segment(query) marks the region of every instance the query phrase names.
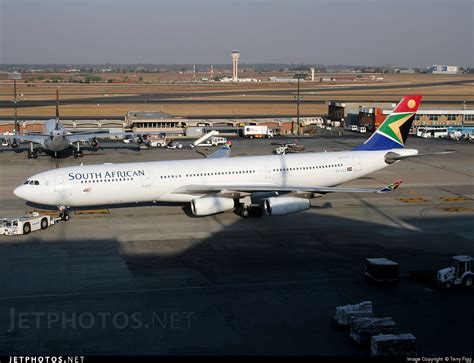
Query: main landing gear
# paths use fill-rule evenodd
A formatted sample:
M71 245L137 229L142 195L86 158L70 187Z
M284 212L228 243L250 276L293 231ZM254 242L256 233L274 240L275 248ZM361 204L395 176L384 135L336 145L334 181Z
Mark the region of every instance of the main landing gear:
M250 216L261 217L262 217L264 212L262 208L253 206L242 206L244 205L240 206L236 209L236 213L243 218L246 218Z
M79 150L80 151L74 150L73 153L74 158L83 157L83 152Z
M76 148L73 152L73 154L74 158L83 157L83 153L81 149L80 151L80 142L77 142Z
M237 214L243 218L246 218L250 216L261 217L263 214L263 209L258 206L255 206L251 204L251 198L249 197L245 197L241 199L241 201L235 210L236 214Z
M35 160L38 156L38 150L34 148L33 143L30 143L30 149L28 151L28 159L34 158Z

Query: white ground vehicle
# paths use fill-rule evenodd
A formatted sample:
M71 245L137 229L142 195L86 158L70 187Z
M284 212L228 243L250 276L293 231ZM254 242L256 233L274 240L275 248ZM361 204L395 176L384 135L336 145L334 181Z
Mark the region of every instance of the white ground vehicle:
M451 257L451 266L447 268L439 270L437 274L437 283L447 288L457 285L463 285L467 287L472 287L474 279L474 260L472 257L465 255L459 255Z
M280 146L274 150L274 154L281 155L289 153L294 153L301 152L305 150L305 146L300 144L290 143L286 144L279 144Z
M461 131L457 130L453 131L452 130L449 134L449 139L457 141L461 140L463 135Z
M149 144L151 148L152 147L157 147L157 148L161 147L165 147L167 146L167 142L166 139L153 139L155 140L151 140Z
M358 126L356 125L350 125L350 131L357 132L358 130Z
M420 126L420 128L419 126L416 130L416 135L417 137L421 137L423 133L426 129L427 127Z
M213 146L224 145L227 143L227 139L223 137L213 137L204 142L200 143L197 145L195 146Z
M55 224L61 218L55 218L51 216L47 215L42 215L37 212L33 212L32 214L19 217L8 218L0 219L0 234L9 235L25 235L30 233L30 232L42 229L46 229L50 226Z
M212 137L211 140L211 144L214 146L223 145L227 143L227 139L223 137Z
M267 126L259 125L245 125L241 130L241 135L242 137L251 138L273 138L274 135L272 130Z
M168 149L177 149L181 150L183 147L183 145L177 141L172 141L165 147Z
M419 135L423 138L444 138L448 137L448 132L447 128L425 128L421 133L421 135Z
M366 133L367 131L366 127L361 126L358 131L360 132L358 133Z

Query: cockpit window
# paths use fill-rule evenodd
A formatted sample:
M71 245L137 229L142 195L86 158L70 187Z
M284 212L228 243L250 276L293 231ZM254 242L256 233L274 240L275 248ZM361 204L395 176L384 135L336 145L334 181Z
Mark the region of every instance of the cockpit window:
M30 181L29 184L29 185L33 185L34 183L34 181Z
M24 182L24 186L25 185L29 184L30 181L28 180Z
M38 185L40 184L38 180L28 180L23 184L27 185L25 184L34 185Z
M39 181L37 180L35 180L34 183L34 185L39 185Z

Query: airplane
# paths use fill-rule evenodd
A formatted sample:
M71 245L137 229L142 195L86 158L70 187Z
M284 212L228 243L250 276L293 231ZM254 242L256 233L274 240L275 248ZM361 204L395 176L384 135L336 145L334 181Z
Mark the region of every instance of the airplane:
M67 208L100 205L108 205L147 202L172 202L189 203L194 216L205 216L231 210L243 217L251 215L260 216L264 213L273 216L303 211L311 208L310 199L337 192L360 193L386 193L397 189L403 181L397 181L385 187L376 189L340 187L342 183L362 177L405 159L419 156L449 153L449 151L439 153L421 154L415 149L406 149L405 144L412 122L421 100L422 96L405 96L376 131L362 144L349 151L300 153L280 155L250 156L229 158L231 147L225 146L203 159L123 163L65 167L36 174L15 189L14 195L33 203L58 207L64 220L69 220Z
M83 153L80 147L81 142L85 142L94 148L99 148L98 139L119 136L130 136L135 138L138 143L143 143L145 137L143 134L132 132L111 133L105 132L97 132L69 133L60 122L59 117L59 95L57 90L56 95L56 118L47 120L43 124L43 129L41 134L11 135L0 135L0 138L11 142L11 147L15 149L19 147L19 142L30 142L30 148L28 151L28 158L37 158L39 152L44 150L52 152L56 158L59 152L66 150L71 146L75 147L73 154L75 158L79 157L83 157Z

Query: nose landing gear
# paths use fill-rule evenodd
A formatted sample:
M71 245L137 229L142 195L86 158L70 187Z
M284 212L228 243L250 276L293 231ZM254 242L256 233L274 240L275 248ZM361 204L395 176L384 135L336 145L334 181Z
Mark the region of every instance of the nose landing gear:
M63 206L59 206L58 205L59 215L62 221L68 221L70 218L67 207Z

